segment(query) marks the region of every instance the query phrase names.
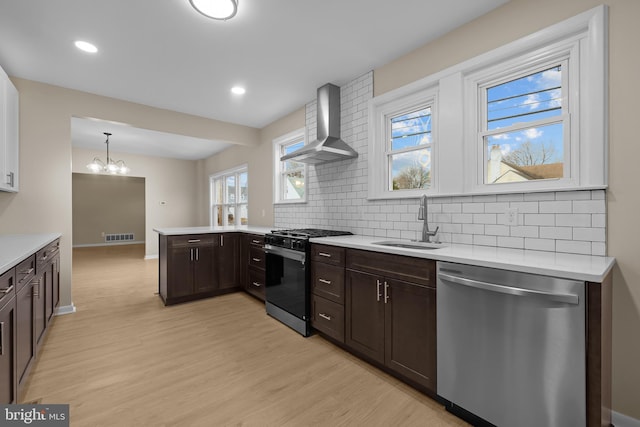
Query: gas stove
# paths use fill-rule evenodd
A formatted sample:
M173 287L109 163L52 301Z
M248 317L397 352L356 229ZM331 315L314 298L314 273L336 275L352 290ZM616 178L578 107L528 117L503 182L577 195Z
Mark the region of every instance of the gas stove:
M270 234L265 234L265 245L279 247L303 252L307 250L309 246L309 238L336 236L347 235L351 235L351 232L310 228L305 229L294 229L272 230Z

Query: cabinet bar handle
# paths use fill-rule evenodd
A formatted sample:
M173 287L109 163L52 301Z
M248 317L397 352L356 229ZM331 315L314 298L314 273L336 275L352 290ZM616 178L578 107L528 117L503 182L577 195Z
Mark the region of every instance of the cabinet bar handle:
M260 244L262 243L258 240L252 240L252 243L256 244Z
M224 237L222 234L220 237L220 246L224 246Z
M318 255L321 256L329 258L331 258L332 255L327 253L322 252L318 252Z
M331 321L331 316L327 315L323 313L319 313L319 316L322 318L327 319L325 320Z
M253 281L255 282L252 282L253 285L257 287L261 287L262 285L260 283Z
M382 296L381 291L381 282L378 280L376 280L377 292L377 301L379 302Z
M189 238L188 243L197 243L201 241L200 239L190 239Z
M14 286L12 285L5 289L0 289L0 293L4 294L5 295L9 293L13 290Z
M4 347L5 349L4 340L5 334L4 327L4 323L6 322L0 322L0 356L4 356Z
M40 294L40 280L36 280L32 285L32 295L39 298L40 297L39 292ZM36 286L37 284L37 288L36 290Z
M24 270L19 272L19 274L25 275L29 275L30 274L34 271L34 268L29 268L28 270Z
M388 292L389 286L387 282L385 280L384 285L384 300L385 304L387 303L389 299L389 295Z
M324 278L319 278L318 281L325 284L330 285L331 285L332 282L330 280L322 279Z
M260 262L261 260L262 259L258 258L253 257L252 260L255 262Z
M190 261L193 261L194 257L193 256L193 250L194 249L190 248Z
M196 261L199 261L199 248L195 248L196 254Z

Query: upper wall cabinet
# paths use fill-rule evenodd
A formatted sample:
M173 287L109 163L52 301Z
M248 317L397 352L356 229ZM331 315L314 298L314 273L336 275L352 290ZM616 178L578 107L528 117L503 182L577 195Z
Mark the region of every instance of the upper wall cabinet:
M18 171L19 161L19 96L17 90L4 71L0 68L0 191L18 192L19 188L19 175Z

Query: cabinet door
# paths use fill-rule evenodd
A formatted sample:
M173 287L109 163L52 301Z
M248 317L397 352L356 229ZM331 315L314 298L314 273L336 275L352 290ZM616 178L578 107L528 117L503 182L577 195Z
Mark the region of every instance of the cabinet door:
M5 170L3 179L9 191L17 192L19 189L19 175L18 171L19 161L19 138L18 134L19 120L19 104L18 92L15 87L9 79L6 80L6 100L5 141L6 145L5 152Z
M426 287L402 281L385 278L386 291L382 297L386 299L385 308L385 364L389 367L405 377L425 386L434 392L436 391L436 292L434 288Z
M379 362L384 364L384 303L381 292L382 283L377 276L348 269L346 275L347 279L345 289L346 293L345 304L346 321L345 338L346 345L359 352Z
M36 343L40 343L46 328L46 284L49 274L45 269L41 273L37 274L35 281L33 283L33 290L35 318L35 331Z
M239 235L235 233L224 233L220 235L217 260L218 272L218 289L227 289L237 287L239 284Z
M167 298L173 298L192 295L194 291L193 286L193 276L192 259L193 255L192 248L186 245L174 247L168 250L169 254L168 259L168 275Z
M35 355L34 326L34 299L32 291L33 281L23 286L17 294L16 305L16 372L18 383L21 384L26 380L26 376L24 375Z
M208 292L216 289L215 270L215 264L214 260L215 248L212 244L207 245L200 245L192 248L193 258L193 273L195 292L198 293Z
M15 348L16 314L15 297L13 297L4 305L0 305L0 404L7 404L16 403L17 398L16 387L16 382L14 364L16 355Z

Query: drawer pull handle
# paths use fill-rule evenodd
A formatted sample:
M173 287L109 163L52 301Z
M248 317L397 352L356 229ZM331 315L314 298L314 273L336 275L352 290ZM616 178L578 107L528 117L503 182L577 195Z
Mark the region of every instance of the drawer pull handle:
M252 243L256 244L260 244L262 243L258 240L252 240Z
M252 260L255 262L260 262L261 260L262 259L258 258L253 257Z
M389 286L387 282L385 280L384 285L384 303L387 304L389 299Z
M331 316L327 315L323 313L319 313L319 316L322 318L327 319L325 320L331 321Z
M376 280L377 292L377 302L379 302L382 296L381 291L381 284L380 280Z
M324 252L318 252L318 255L324 257L331 258L332 255Z
M24 270L18 273L24 275L28 275L32 273L34 270L34 268L29 268L28 270Z
M188 243L197 243L201 241L200 239L192 239L188 240Z
M261 287L262 285L260 283L253 281L255 282L252 282L253 285L257 287Z
M322 279L324 278L319 278L318 281L324 284L331 285L332 282L330 280Z
M13 290L14 286L12 285L5 289L0 289L0 293L4 294L4 295L8 294Z

